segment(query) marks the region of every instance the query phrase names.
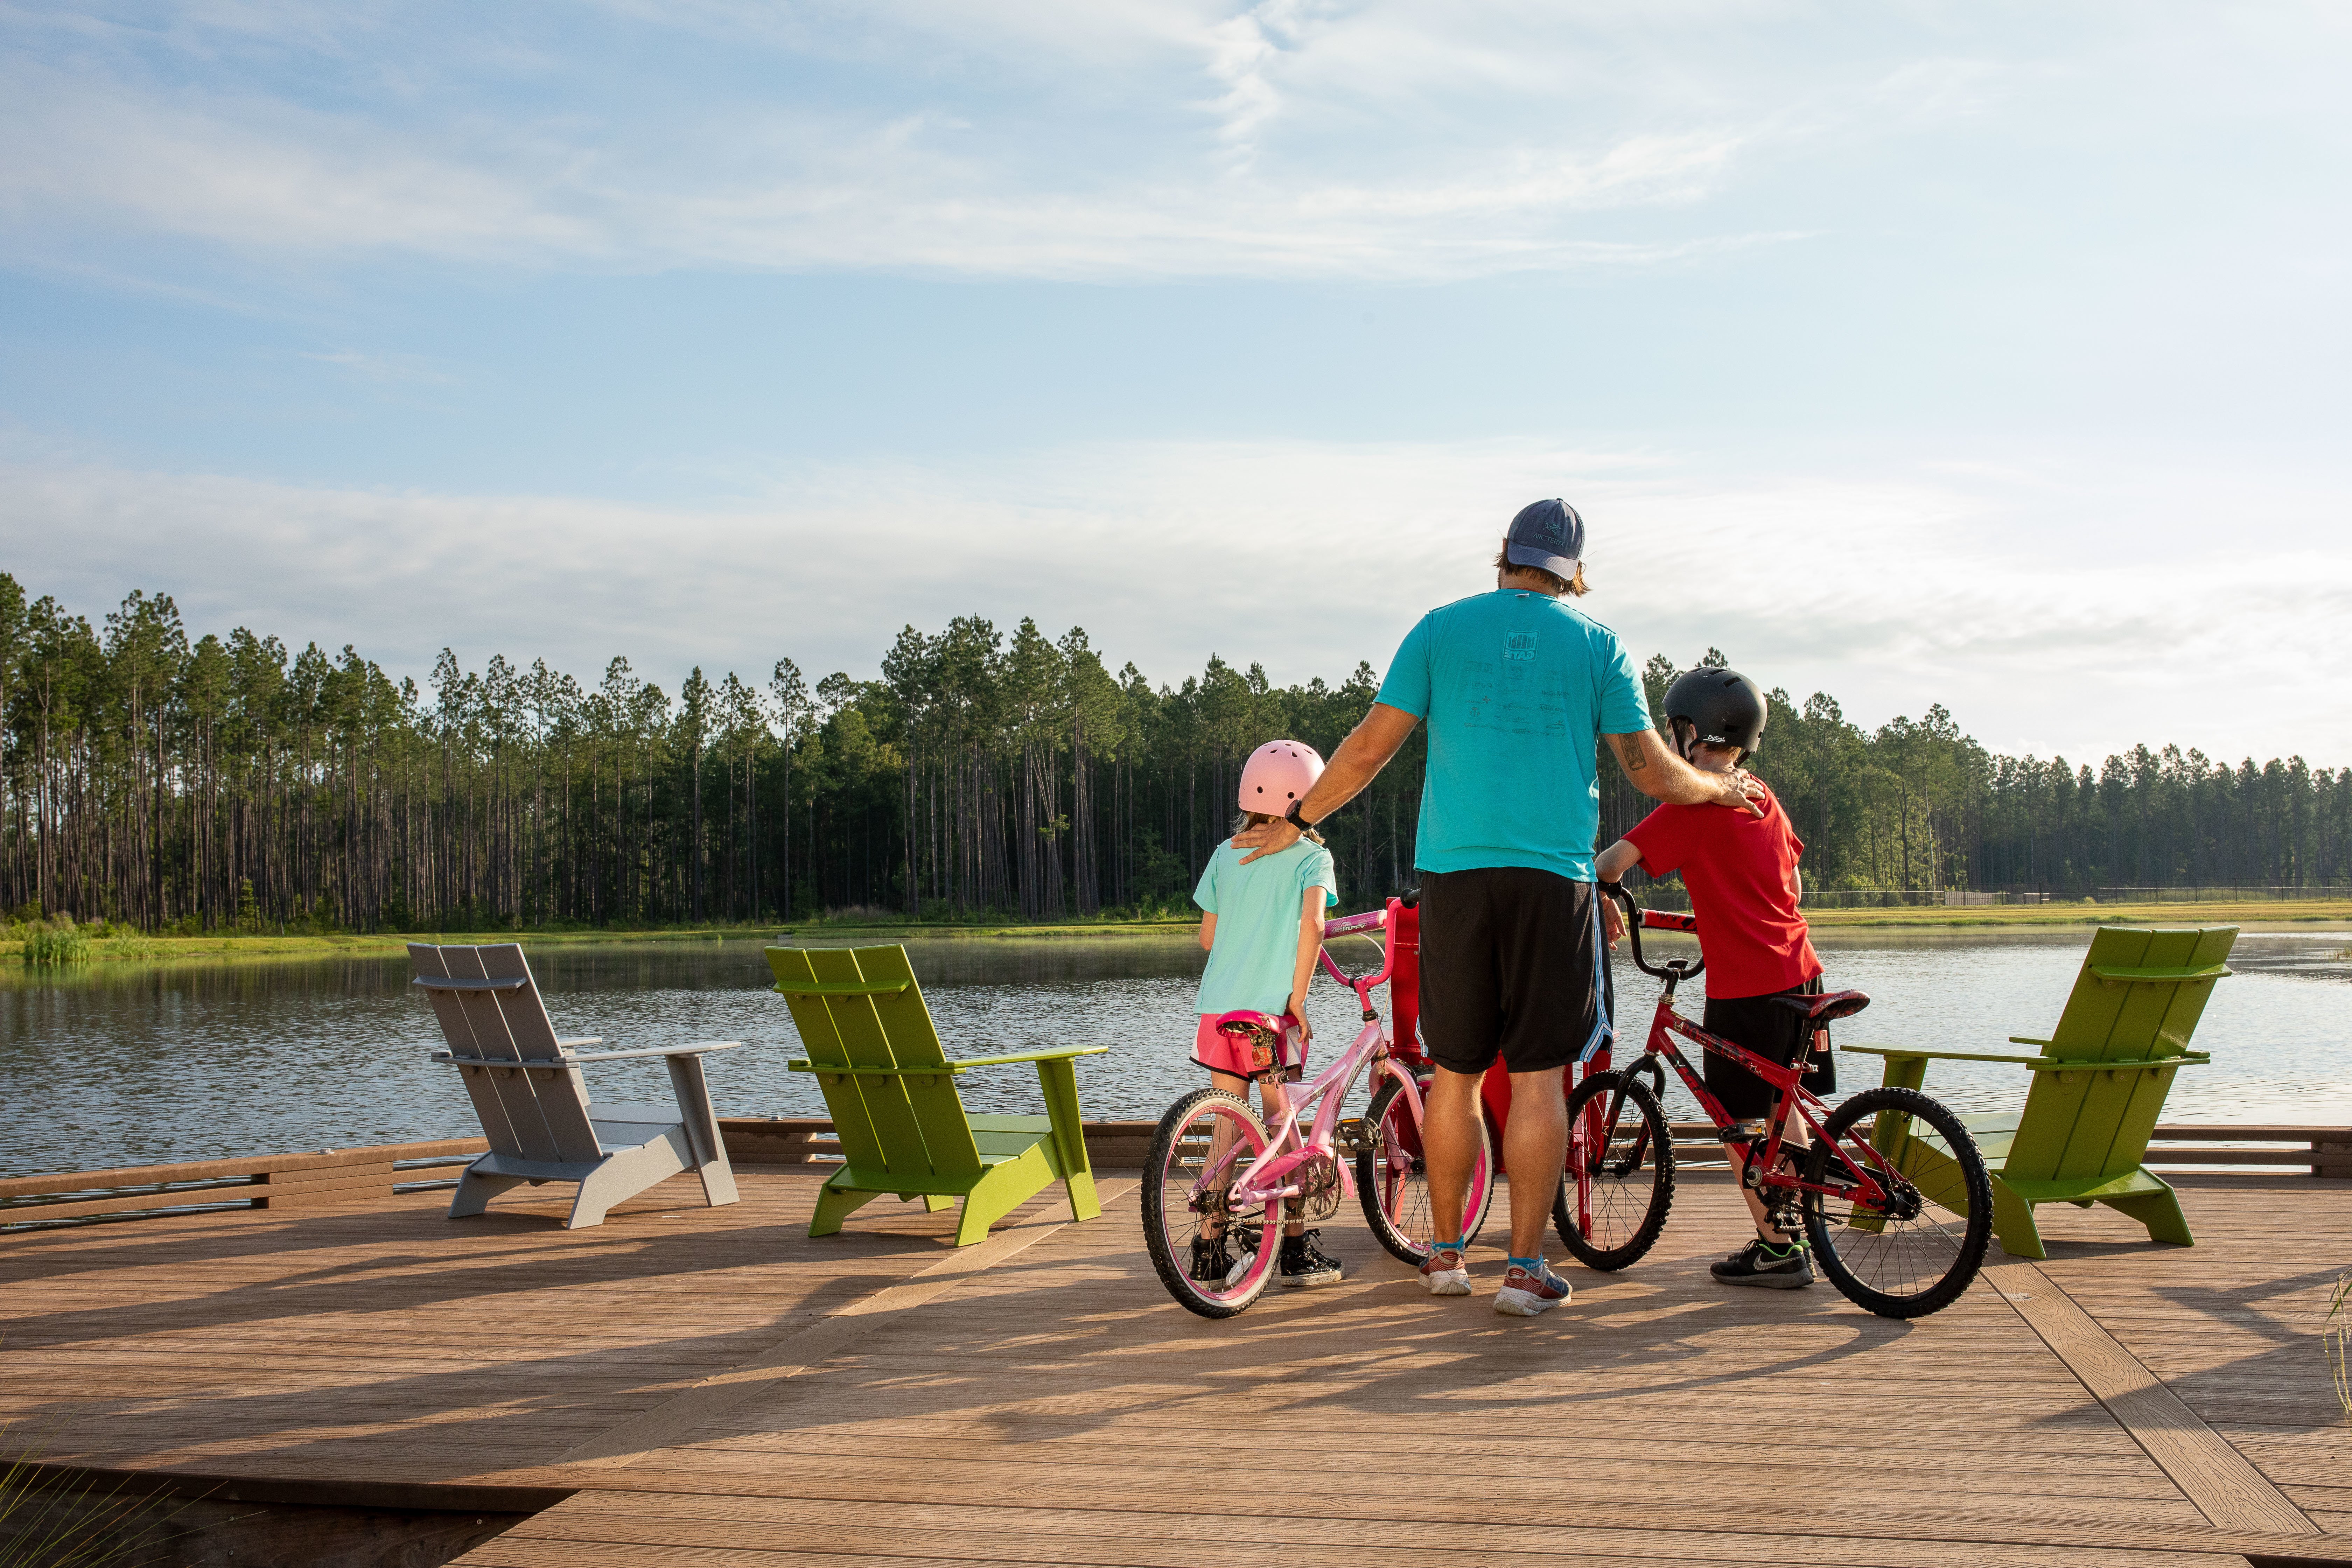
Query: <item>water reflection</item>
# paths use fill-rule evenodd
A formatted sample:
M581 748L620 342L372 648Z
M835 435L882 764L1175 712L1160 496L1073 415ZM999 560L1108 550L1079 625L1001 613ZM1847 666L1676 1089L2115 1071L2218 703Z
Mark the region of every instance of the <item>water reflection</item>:
M90 965L59 975L0 971L0 1173L16 1173L477 1134L455 1075L427 1060L438 1032L399 958L166 966ZM1106 1045L1110 1053L1080 1062L1081 1100L1094 1118L1153 1118L1198 1076L1188 1061L1191 995L1203 957L1187 939L938 940L908 944L951 1053L976 1054L1062 1042ZM740 1038L749 1048L710 1058L713 1090L723 1115L823 1115L813 1083L783 1067L799 1048L756 942L541 948L530 956L562 1032L603 1037L608 1047ZM2352 936L2341 932L2246 934L2198 1035L2215 1062L2180 1074L2167 1111L2176 1121L2352 1123L2352 1064L2342 1023ZM2001 1052L2008 1035L2041 1035L2055 1019L2080 963L2086 933L1906 933L1848 931L1818 938L1832 984L1871 992L1874 1006L1843 1027L1840 1039ZM2015 1069L1935 1064L1928 1087L1965 1110L2019 1103L2024 1082ZM1034 1109L1034 1074L1013 1068L975 1073L961 1080L972 1110ZM600 1099L662 1099L667 1089L658 1063L604 1063L591 1082ZM1621 959L1617 968L1620 1026L1644 1031L1656 986ZM1311 1017L1328 1048L1358 1026L1349 995L1320 983ZM1876 1081L1875 1058L1843 1058L1844 1088ZM1335 949L1351 969L1375 962L1370 944L1352 941ZM1670 1085L1674 1114L1696 1114L1678 1085Z

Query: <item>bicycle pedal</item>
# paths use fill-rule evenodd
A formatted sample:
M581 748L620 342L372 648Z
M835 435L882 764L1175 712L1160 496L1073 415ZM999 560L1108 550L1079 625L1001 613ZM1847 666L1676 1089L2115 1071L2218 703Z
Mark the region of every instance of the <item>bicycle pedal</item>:
M1335 1142L1341 1151L1351 1157L1369 1155L1373 1152L1373 1140L1368 1124L1364 1118L1346 1118L1338 1121L1334 1129Z

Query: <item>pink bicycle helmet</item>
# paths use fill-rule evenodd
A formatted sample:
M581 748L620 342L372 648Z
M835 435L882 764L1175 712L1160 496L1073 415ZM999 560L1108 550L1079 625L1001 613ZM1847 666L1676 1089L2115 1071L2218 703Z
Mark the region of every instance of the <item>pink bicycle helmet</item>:
M1282 740L1266 742L1252 753L1242 771L1238 796L1242 809L1279 817L1288 810L1291 802L1305 795L1325 769L1324 760L1312 747L1294 741Z

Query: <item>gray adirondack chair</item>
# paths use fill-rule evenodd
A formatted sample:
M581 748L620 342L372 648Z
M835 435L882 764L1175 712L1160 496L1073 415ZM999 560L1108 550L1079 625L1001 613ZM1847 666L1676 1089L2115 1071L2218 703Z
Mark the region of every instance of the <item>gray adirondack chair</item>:
M577 1047L602 1043L598 1038L559 1039L519 944L436 946L411 943L414 983L430 996L448 1046L432 1059L457 1065L491 1149L467 1167L448 1212L450 1219L480 1214L497 1194L523 1183L570 1182L579 1184L566 1228L598 1226L612 1206L674 1174L696 1170L709 1205L731 1204L738 1198L699 1058L708 1052L737 1048L739 1042L703 1042L677 1047L580 1054ZM592 1103L580 1067L591 1062L655 1057L665 1059L677 1106Z

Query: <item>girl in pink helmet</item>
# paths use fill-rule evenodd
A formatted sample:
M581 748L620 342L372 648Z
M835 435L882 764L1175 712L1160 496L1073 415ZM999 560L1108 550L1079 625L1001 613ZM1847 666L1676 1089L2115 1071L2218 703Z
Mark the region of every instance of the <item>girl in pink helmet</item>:
M1201 877L1193 898L1204 912L1199 940L1210 955L1198 992L1193 1060L1210 1071L1213 1086L1246 1100L1249 1082L1258 1082L1264 1113L1269 1124L1287 1113L1284 1084L1302 1078L1311 1033L1304 1003L1323 938L1327 908L1337 903L1333 858L1319 837L1311 832L1288 848L1243 865L1245 853L1229 841L1219 845ZM1285 740L1261 745L1245 763L1239 785L1240 832L1282 816L1322 773L1323 758L1305 743ZM1317 1237L1294 1216L1285 1224L1277 1277L1286 1287L1327 1284L1340 1279L1340 1266L1320 1250ZM1223 1279L1238 1261L1226 1237L1205 1226L1194 1243L1192 1275L1198 1279Z

